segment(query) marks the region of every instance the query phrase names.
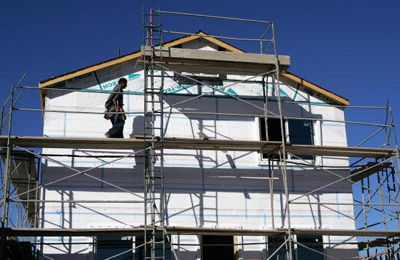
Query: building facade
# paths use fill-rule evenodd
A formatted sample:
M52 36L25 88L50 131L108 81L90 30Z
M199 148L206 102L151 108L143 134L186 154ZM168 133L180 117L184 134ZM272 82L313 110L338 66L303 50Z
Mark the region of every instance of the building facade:
M241 75L202 73L181 74L167 70L162 78L157 72L154 78L157 84L163 81L163 115L164 137L212 140L281 141L283 136L289 144L347 147L344 119L344 110L347 100L287 71L281 72L278 97L275 85L269 77ZM276 158L267 153L223 150L165 149L163 159L165 206L165 225L170 226L194 228L268 230L287 228L289 224L282 167ZM42 152L57 160L44 160L42 183L48 183L86 169L92 170L44 188L41 192L42 199L50 200L41 207L41 228L81 228L88 229L141 227L144 223L144 163L145 158L141 150L68 149L46 148ZM140 52L125 56L80 70L83 73L68 74L41 82L44 113L43 135L51 137L80 138L102 138L111 125L99 112L104 111L104 102L120 77L129 80L124 96L126 119L123 138L139 139L144 135L146 118L143 114L145 77ZM352 185L348 182L340 182L312 193L307 193L350 173L339 169L349 167L348 158L314 155L295 155L287 153L287 178L289 197L297 202L290 205L290 224L292 228L312 229L355 229L353 206L339 203L353 202ZM181 259L213 259L217 256L225 256L219 259L267 259L286 238L281 236L242 236L231 234L221 236L213 235L170 235L166 244L167 255L172 258L173 252ZM119 253L127 252L113 259L140 259L143 255L143 235L111 237L101 236L96 237L44 238L42 242L55 244L42 246L42 254L58 259L102 259ZM334 255L343 260L357 255L357 249L350 245L333 245L355 239L348 237L297 235L297 241L314 249L314 252L298 245L294 246L298 259L325 259L317 251ZM168 47L224 52L234 52L240 50L211 37L202 37L184 37L169 43ZM283 246L274 259L283 259L286 250ZM283 126L279 118L279 97L282 105ZM267 102L268 114L262 112ZM317 167L323 167L331 172L322 171ZM161 167L159 160L155 166Z

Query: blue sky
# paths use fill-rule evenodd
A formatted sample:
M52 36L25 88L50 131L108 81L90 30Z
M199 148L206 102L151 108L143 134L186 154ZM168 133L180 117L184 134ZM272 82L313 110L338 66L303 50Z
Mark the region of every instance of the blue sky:
M1 89L0 100L4 100L11 85L16 83L23 73L28 73L24 84L36 86L40 80L115 57L119 50L124 54L138 49L142 40L142 9L151 7L171 10L270 20L275 21L276 27L279 53L291 55L292 61L291 71L349 99L351 104L382 105L390 98L396 115L400 114L399 93L398 61L400 57L400 2L395 0L379 1L326 1L319 0L299 1L154 1L133 1L121 0L112 2L100 0L96 1L55 1L1 0L0 11L0 83ZM195 19L189 23L171 16L163 21L164 28L193 32L202 29L211 34L234 36L259 36L262 29L255 26L239 24L235 26L225 23L209 23ZM24 119L23 126L17 122L15 129L24 132L26 124L30 123L29 131L40 132L40 116L31 114ZM37 107L40 103L38 97L27 92L22 100L25 106ZM347 114L361 120L369 115L371 120L383 120L377 115L356 112ZM257 45L232 42L242 48L251 51L257 51Z
M0 0L0 98L2 102L9 93L9 88L26 72L25 85L37 86L39 81L117 56L119 49L123 55L138 49L142 41L142 9L151 7L169 10L258 19L275 21L279 53L290 55L292 62L290 71L299 75L349 99L352 105L384 105L389 97L393 106L397 125L400 112L400 79L399 75L400 45L400 0L375 1L299 0L211 1L136 1L130 0L106 1L102 0L92 1L56 1L44 0L38 1ZM171 16L164 21L165 28L190 32L194 32L201 29L211 34L233 36L257 36L261 34L262 28L240 24L234 26L223 22L214 23L208 22L201 23L196 19L189 23ZM15 123L14 133L29 135L41 133L41 117L39 113L20 114ZM350 112L346 115L349 120L365 120L383 123L383 114L369 111ZM355 144L370 133L371 129L350 127L348 132L350 144ZM40 107L39 96L26 92L20 102L25 107ZM231 42L242 49L253 51L258 50L255 45Z

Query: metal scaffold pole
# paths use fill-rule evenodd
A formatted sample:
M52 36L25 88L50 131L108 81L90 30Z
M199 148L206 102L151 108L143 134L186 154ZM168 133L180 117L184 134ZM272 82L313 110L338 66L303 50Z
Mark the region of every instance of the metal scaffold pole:
M290 202L289 204L290 198L288 185L287 168L287 164L286 137L284 116L282 107L280 79L280 68L279 59L277 51L275 29L273 22L271 25L272 36L272 40L271 45L273 54L275 57L275 72L272 78L273 82L273 89L278 100L278 106L280 125L281 137L282 143L279 155L280 171L281 171L284 190L286 200L285 205L285 212L286 220L285 224L287 227L287 246L286 244L287 252L287 256L289 260L293 259L293 238L291 232Z
M390 147L391 139L393 139L394 147L396 151L396 156L392 160L392 166L389 173L387 173L386 185L389 195L393 194L393 200L400 204L400 156L397 136L396 129L394 122L395 118L394 119L393 109L388 100L387 105L387 118L389 118L389 122L388 122L391 126L387 134L387 147ZM388 256L394 258L400 259L400 246L398 242L396 243L394 238L392 238L392 243L389 248L389 244L388 243L386 252L388 252ZM400 228L400 206L389 207L389 213L393 213L397 217L392 219L395 221L395 227Z
M3 198L2 205L2 214L1 223L2 227L1 238L1 243L0 247L2 260L6 258L7 237L4 232L7 227L8 229L9 215L9 195L10 181L9 179L11 175L10 173L11 167L11 160L13 145L11 141L11 137L13 118L14 101L15 87L12 87L9 106L9 113L7 133L7 146L6 157L4 167L4 173L2 187L2 194Z
M145 246L145 259L164 259L166 255L166 244L165 246L166 235L164 226L165 222L165 215L164 211L165 207L164 176L163 170L164 160L163 142L164 138L164 117L163 112L164 108L163 99L164 77L164 72L162 68L156 68L155 59L155 52L162 51L160 47L159 51L156 46L162 46L162 42L161 21L159 15L150 9L148 16L148 23L144 22L144 29L146 33L144 44L151 48L151 56L143 58L144 64L144 138L145 142L150 144L149 149L145 154L145 165L144 169L145 187ZM158 81L154 80L159 77Z

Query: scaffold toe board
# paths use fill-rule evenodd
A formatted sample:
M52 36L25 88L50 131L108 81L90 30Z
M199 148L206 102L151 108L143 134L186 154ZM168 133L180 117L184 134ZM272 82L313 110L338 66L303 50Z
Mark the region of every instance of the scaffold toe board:
M359 181L375 173L383 170L390 167L393 167L393 164L389 162L382 163L370 162L369 162L364 165L352 171L351 174L352 175L351 180L355 182Z

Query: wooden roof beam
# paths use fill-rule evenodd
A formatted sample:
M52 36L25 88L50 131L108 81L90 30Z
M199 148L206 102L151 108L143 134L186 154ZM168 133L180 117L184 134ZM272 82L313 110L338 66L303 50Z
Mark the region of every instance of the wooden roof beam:
M154 51L151 47L146 46L142 46L142 52L146 59L155 56L155 60L159 62L170 69L179 71L220 74L257 75L275 69L276 57L277 56L265 54L243 53L238 53L222 51L217 51L199 50L195 49L156 47ZM278 58L280 69L285 70L290 66L290 57L285 55L279 55Z

